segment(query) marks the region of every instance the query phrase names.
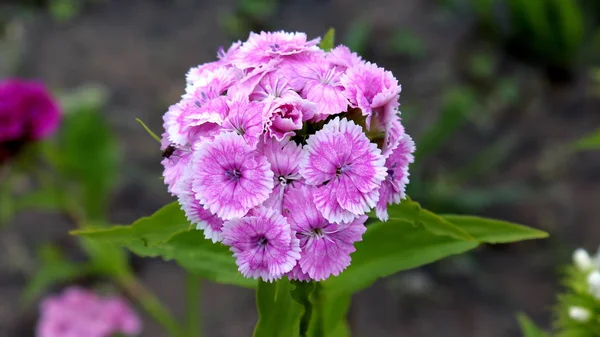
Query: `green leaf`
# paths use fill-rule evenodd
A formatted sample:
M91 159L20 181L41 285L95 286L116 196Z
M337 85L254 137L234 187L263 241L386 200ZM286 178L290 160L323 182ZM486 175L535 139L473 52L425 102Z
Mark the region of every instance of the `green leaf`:
M168 240L175 234L188 229L191 225L177 202L173 202L160 209L151 216L140 218L131 225L127 226L114 226L109 228L91 229L72 231L71 234L82 236L90 239L99 240L129 247L139 247L152 246Z
M351 337L351 332L347 322L345 321L340 321L332 332L326 335L328 337Z
M299 330L300 322L303 312L302 306L292 298L291 291L295 288L286 277L272 283L259 281L256 296L256 300L259 318L254 333L253 337L300 337Z
M166 260L174 260L182 267L188 271L197 275L201 276L205 279L221 284L227 284L250 288L255 288L257 283L254 279L245 278L239 271L234 258L228 247L211 241L204 238L203 231L194 230L178 233L169 240L151 247L143 246L128 246L132 251L141 256L148 257L160 257Z
M421 266L451 255L462 253L474 248L479 244L475 241L466 241L446 235L436 235L424 227L402 219L396 219L392 217L388 222L377 222L368 226L362 241L355 244L356 252L352 254L352 264L338 276L329 279L322 283L327 292L352 294L367 287L380 278L405 270Z
M349 294L332 293L324 290L321 285L318 285L319 288L313 293L314 301L318 305L316 305L313 313L314 319L309 331L309 336L313 337L332 336L343 336L344 328L347 328L347 316L351 301L351 295Z
M600 148L600 128L592 133L588 135L587 135L573 143L574 148L577 150L599 150Z
M535 324L528 316L523 313L518 313L517 318L518 322L524 337L549 337L550 335L546 332L538 328Z
M166 260L174 260L181 266L191 272L218 283L235 285L252 288L256 286L255 280L245 278L238 272L236 263L231 253L227 247L205 239L202 231L189 230L191 226L177 202L173 202L157 211L152 216L141 218L129 226L115 226L104 229L89 229L71 232L85 238L103 243L111 243L124 246L136 254L143 257L160 257Z
M323 50L327 52L334 48L335 44L335 30L334 28L330 28L323 37L323 38L320 43L319 47Z
M114 137L107 124L98 112L94 110L88 110L69 115L64 120L60 136L59 148L61 177L64 182L77 182L69 194L83 205L87 218L94 220L102 219L105 215L107 210L110 190L116 181L118 160L117 151L117 145Z
M434 234L439 235L448 235L461 240L474 241L475 239L462 229L441 217L421 207L420 204L407 198L397 205L390 205L388 208L388 213L392 221L400 220L410 222L416 225L420 225Z
M487 243L507 243L525 240L545 238L549 236L547 233L536 229L504 221L474 216L456 215L442 215L442 217L468 233L479 241Z
M118 277L128 274L132 272L129 266L126 252L121 248L111 243L108 243L82 238L81 243L82 247L90 258L93 267L97 274L102 275Z

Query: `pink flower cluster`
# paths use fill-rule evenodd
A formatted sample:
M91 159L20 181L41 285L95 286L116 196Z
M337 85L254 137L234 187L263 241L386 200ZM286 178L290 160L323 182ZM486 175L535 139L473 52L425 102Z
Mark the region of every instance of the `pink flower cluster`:
M134 336L139 334L141 330L141 321L137 315L123 299L116 297L101 298L91 291L76 287L72 287L65 290L62 294L45 299L41 305L41 315L37 327L36 337L110 337L116 334L121 334L127 336Z
M221 50L217 61L194 67L188 72L186 91L180 102L170 107L164 118L163 151L164 179L170 192L177 197L188 218L212 240L230 246L243 276L271 281L284 276L299 280L323 280L338 274L351 264L350 254L355 251L354 243L361 240L368 213L374 208L380 220L388 220L387 204L401 202L408 179L408 165L413 161L414 143L404 130L397 110L400 87L391 72L365 61L342 44L327 53L318 47L319 39L308 40L304 33L264 32L259 34L251 33L247 41L234 43L227 51Z
M49 136L57 129L61 119L60 109L57 103L43 84L37 81L29 81L15 78L0 81L0 164L17 154L21 148L29 142L40 140Z

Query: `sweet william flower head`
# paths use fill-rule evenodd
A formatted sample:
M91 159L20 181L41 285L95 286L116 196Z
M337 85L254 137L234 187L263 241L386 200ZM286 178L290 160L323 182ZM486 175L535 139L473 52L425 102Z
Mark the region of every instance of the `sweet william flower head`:
M284 276L301 281L322 280L342 272L350 265L355 242L362 240L368 212L375 210L380 219L387 220L387 206L402 199L408 179L408 166L413 160L414 144L402 125L398 110L400 85L389 71L363 60L343 45L326 52L317 47L318 39L309 40L304 33L263 32L250 34L248 40L232 44L228 51L220 50L216 61L194 67L187 73L185 94L164 116L165 134L162 149L171 148L171 156L163 159L164 179L169 191L176 197L189 220L210 239L230 247L243 276L271 281Z

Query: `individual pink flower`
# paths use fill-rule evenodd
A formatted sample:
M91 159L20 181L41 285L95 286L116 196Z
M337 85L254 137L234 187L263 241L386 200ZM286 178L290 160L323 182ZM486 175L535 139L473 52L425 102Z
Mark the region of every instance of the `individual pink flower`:
M222 68L227 69L232 59L239 48L241 44L241 40L233 43L226 52L223 47L220 47L217 53L218 60L217 61L205 63L191 68L186 75L186 81L190 87L191 86L198 82L203 80L209 74L216 71L217 69Z
M212 141L201 144L195 153L192 164L193 176L192 188L198 201L202 204L212 213L225 220L244 216L250 209L259 205L267 199L273 188L273 173L270 169L270 164L264 156L260 155L246 143L243 137L235 133L227 132L216 136Z
M351 264L350 254L355 251L354 243L362 240L362 235L366 230L364 223L368 217L364 215L358 217L349 223L335 224L326 220L317 209L312 201L313 197L313 189L306 186L291 189L283 203L283 214L287 219L300 242L301 257L298 263L302 272L307 274L310 278L319 281L325 280L332 275L336 276ZM295 277L302 277L296 273Z
M259 278L270 282L280 278L286 273L292 270L300 256L299 242L287 221L282 215L272 209L260 207L244 218L236 219L225 222L223 229L223 243L231 247L237 262L239 271L246 277Z
M286 193L290 187L303 185L302 177L299 173L299 162L302 155L302 147L291 140L287 139L279 142L272 138L268 138L258 146L257 150L266 157L270 164L273 172L274 187L271 195L264 203L265 206L270 207L281 212L282 208L282 202Z
M297 100L301 99L300 96L288 82L281 72L270 70L272 71L267 72L261 77L259 82L253 87L249 95L249 99L255 101L264 101L268 99L272 99Z
M217 216L211 213L197 200L195 199L193 195L183 194L179 199L182 209L185 213L187 218L192 224L196 225L196 229L203 230L206 239L209 239L216 243L217 242L222 241L222 228L224 221Z
M222 129L226 131L232 131L242 136L248 145L255 148L259 141L260 136L263 134L265 123L263 116L265 105L260 102L250 102L247 97L239 96L228 102L229 112L222 125Z
M349 101L352 107L361 109L363 115L367 116L366 125L368 130L370 127L371 119L376 112L385 116L392 115L399 104L398 100L401 88L392 73L383 69L372 63L367 63L360 64L348 69L344 75L340 78L341 83L344 88L344 94ZM383 120L388 119L384 117Z
M304 57L295 62L290 63L286 68L286 72L289 72L288 77L293 79L292 84L296 90L301 91L301 96L311 102L315 103L317 107L315 121L319 121L325 119L329 115L337 114L346 111L348 107L348 100L343 94L344 87L340 84L340 79L343 73L343 68L334 66L327 62L325 55L319 54Z
M353 52L347 47L343 45L339 45L331 50L326 57L327 61L332 65L338 67L342 70L346 70L347 68L351 68L358 65L362 63L363 61L360 56Z
M376 213L378 218L383 221L387 221L389 217L387 210L387 205L393 203L399 204L401 199L405 197L405 188L409 181L409 174L408 170L409 166L414 160L413 152L415 151L415 146L413 141L408 134L404 133L400 138L397 145L386 160L385 166L387 169L387 174L386 178L383 182L379 191L379 199L376 205Z
M122 334L128 336L133 336L139 334L141 330L141 322L138 316L125 301L117 297L110 297L102 298L90 291L72 286L59 295L50 297L44 300L40 307L41 311L36 330L36 337L110 337L116 334Z
M41 82L18 79L7 79L0 81L0 163L15 155L23 146L32 141L40 140L49 136L54 133L60 123L61 113L58 104Z
M251 32L247 41L243 43L235 55L232 61L233 65L241 69L253 68L273 60L278 60L307 51L319 51L317 45L321 38L308 41L305 33L290 33L279 31L277 32L262 32L258 34Z
M209 138L214 136L220 132L220 127L226 115L228 109L226 99L223 95L212 99L205 99L205 101L195 100L194 97L189 96L183 98L180 102L170 107L163 118L164 122L164 127L167 133L169 142L181 146L188 146L193 143L202 138Z
M386 176L385 161L376 145L370 142L360 127L353 122L336 117L313 135L308 138L300 164L300 173L305 179L307 184L318 187L314 193L314 201L317 208L328 221L335 223L350 222L358 216L366 213L370 208L374 207L379 195L379 187Z

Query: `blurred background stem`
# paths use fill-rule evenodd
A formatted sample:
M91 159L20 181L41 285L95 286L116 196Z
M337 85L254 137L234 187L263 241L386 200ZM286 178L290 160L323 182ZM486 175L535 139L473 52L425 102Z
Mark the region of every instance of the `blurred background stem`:
M169 311L164 308L164 307L157 297L144 287L133 274L128 273L117 279L117 283L133 298L139 303L142 308L168 332L169 336L176 337L182 337L187 336L180 329L178 324Z
M192 337L198 337L202 336L202 330L200 306L201 292L201 283L202 281L200 277L191 273L188 273L186 279L186 314L187 336Z

